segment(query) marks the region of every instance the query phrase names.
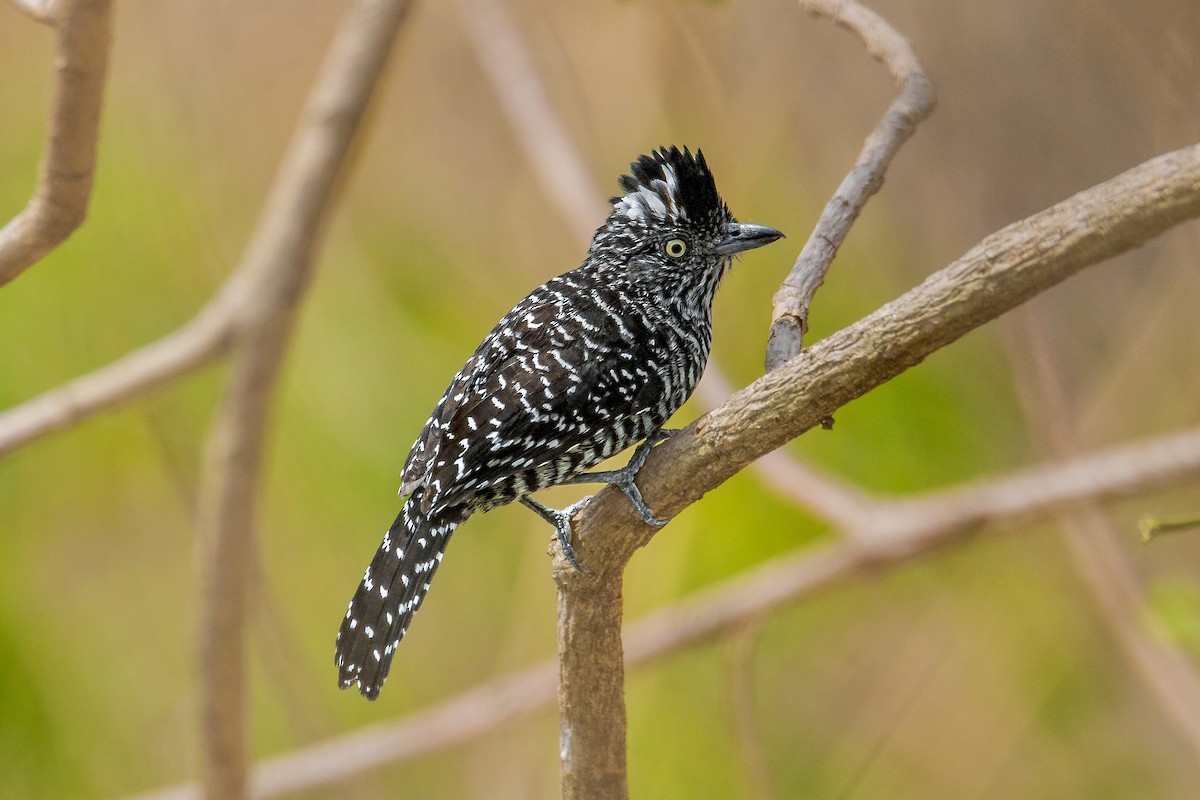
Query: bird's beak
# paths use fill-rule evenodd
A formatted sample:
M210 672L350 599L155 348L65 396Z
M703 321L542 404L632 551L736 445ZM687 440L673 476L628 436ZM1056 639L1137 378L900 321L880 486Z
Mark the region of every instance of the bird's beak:
M716 254L724 256L731 255L766 245L784 236L782 232L770 227L761 225L735 222L726 225L723 232L714 249Z

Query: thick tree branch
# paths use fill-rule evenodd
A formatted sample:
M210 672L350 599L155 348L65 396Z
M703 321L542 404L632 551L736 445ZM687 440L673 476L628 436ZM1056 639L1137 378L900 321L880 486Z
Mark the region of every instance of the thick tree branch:
M315 251L339 179L344 173L348 154L408 6L403 0L359 0L352 8L334 42L245 253L235 296L239 299L230 381L210 434L201 483L198 518L204 579L201 630L202 777L205 797L214 800L246 796L246 675L245 628L249 578L256 562L255 531L256 501L267 423L274 388L293 327L295 314L311 275Z
M50 21L57 27L56 80L49 121L48 146L40 167L38 184L26 208L0 230L0 286L11 281L69 237L84 222L93 184L98 134L111 33L110 0L62 0L52 6L17 3L20 8L41 21Z
M872 519L863 518L863 531L832 544L781 556L632 623L623 634L624 667L647 664L720 637L782 607L881 570L903 566L915 558L966 539L983 528L1041 517L1089 499L1112 500L1200 476L1200 428L1109 449L1061 463L1049 463L911 498L872 500ZM336 784L369 770L463 744L532 715L556 701L557 661L549 661L473 688L439 704L395 722L372 726L260 762L252 783L253 797L270 798ZM140 796L136 800L189 800L198 797L198 788L190 784Z
M881 188L887 167L899 149L911 136L918 124L932 113L936 101L934 88L920 64L909 42L881 17L853 0L798 0L801 8L830 19L853 32L864 42L870 55L885 65L901 91L868 138L855 164L825 208L814 230L773 300L773 317L766 354L766 367L769 372L800 352L803 334L807 332L809 309L813 297L851 226L871 196Z
M809 348L804 357L791 360L732 397L729 401L653 450L637 481L648 503L661 516L673 516L755 460L815 426L841 406L880 385L966 333L1090 265L1137 246L1183 220L1200 215L1200 145L1159 157L990 236L953 264L930 277L923 284L855 324ZM582 610L577 616L567 616L572 647L593 653L619 639L619 582L630 557L658 531L642 523L618 489L608 487L574 517L575 549L586 570L578 573L559 554L554 571L562 608ZM587 741L600 771L591 778L607 778L606 766L624 751L622 694L612 691L611 658L585 658L577 652L560 685L560 707L585 707L599 697L607 703L608 722L575 718L597 736ZM580 784L570 798L608 796ZM560 611L560 639L564 630L564 614Z
M731 397L726 403L652 451L638 481L647 502L661 514L674 515L756 459L819 424L835 410L906 370L937 350L1086 267L1136 247L1181 222L1200 215L1200 144L1158 157L987 237L954 263L929 277L924 283L856 323L809 348L805 355L766 375ZM615 487L607 487L575 516L576 551L591 574L619 574L634 552L650 540L655 530L641 523ZM569 565L560 559L555 574L570 581Z

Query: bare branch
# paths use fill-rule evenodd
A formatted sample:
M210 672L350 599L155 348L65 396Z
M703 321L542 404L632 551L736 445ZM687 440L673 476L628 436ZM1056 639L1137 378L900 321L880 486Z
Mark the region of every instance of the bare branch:
M793 359L733 396L729 401L652 451L637 480L643 495L660 516L673 516L755 460L830 417L837 408L880 385L970 331L1090 265L1134 247L1186 219L1200 215L1200 149L1200 144L1161 156L988 237L958 261L927 279L923 284L851 326L807 349L805 357ZM621 576L630 558L659 531L642 522L616 487L608 486L572 520L575 550L586 571L577 573L559 553L553 573L559 588L560 643L567 626L571 646L606 651L619 640ZM577 662L563 667L560 683L560 708L585 708L598 696L606 703L622 704L622 694L612 689L612 673L600 669L601 658L590 661L560 645L560 654ZM608 726L609 740L589 741L604 771L623 746L624 732L616 724ZM867 554L885 543L872 542L868 551L847 550L851 570L872 559ZM580 784L577 797L603 796ZM922 542L915 539L900 543L906 549ZM897 541L886 541L889 554Z
M354 4L334 42L276 178L238 273L245 278L234 285L242 290L230 381L210 433L201 484L198 518L204 576L201 645L202 776L205 797L214 800L246 796L246 665L244 636L249 579L257 559L255 536L256 499L267 421L274 388L292 330L295 313L310 277L317 243L352 142L380 76L409 4L401 0L360 0Z
M518 30L511 20L508 5L500 0L458 0L459 18L502 105L505 115L542 185L543 189L564 215L573 233L586 243L590 241L596 227L596 219L604 216L601 194L555 110Z
M834 479L780 450L765 453L749 466L761 481L782 497L844 530L856 530L867 527L862 522L872 516L875 499L867 493L848 483ZM717 365L711 359L696 392L696 396L706 409L719 407L734 391Z
M942 347L1086 267L1137 246L1182 221L1200 215L1200 144L1158 157L986 238L953 264L929 277L924 283L856 323L809 348L805 358L797 358L735 394L729 401L652 451L638 481L647 502L661 514L674 515L757 458L816 425L842 405L880 385ZM649 541L655 530L641 523L615 487L607 487L575 517L576 552L592 572L619 572L635 550ZM555 572L569 581L569 567L561 558Z
M56 83L49 121L48 145L40 169L38 184L26 208L0 230L0 285L7 284L69 237L84 221L92 188L99 125L111 33L110 0L63 0L54 4L17 3L20 8L41 21L55 21L58 32L56 59Z
M226 353L232 338L235 309L223 292L189 322L166 337L132 352L95 372L69 382L0 414L0 458L44 436L73 427L94 414L118 408L144 394L168 383L173 379L206 366Z
M892 159L920 122L931 114L936 102L934 88L920 64L909 42L881 17L853 0L798 0L801 8L830 19L853 32L864 42L870 55L883 63L901 91L890 105L881 121L868 138L855 164L825 208L814 230L773 300L773 318L766 354L766 367L769 372L800 352L803 334L807 332L810 303L851 226L868 200L882 186L884 174Z
M1200 428L1187 432L1121 446L1062 463L1041 465L1006 476L912 498L879 504L877 520L902 520L876 537L858 536L819 548L779 557L630 624L623 637L626 668L653 662L743 627L776 609L881 570L902 566L912 559L957 542L987 526L1044 516L1089 498L1116 499L1200 475ZM335 784L368 770L453 747L528 717L555 702L557 663L548 661L517 673L477 686L428 709L392 723L372 726L260 762L253 781L253 797L268 798ZM199 795L191 784L140 796L136 800L189 800ZM1026 488L1041 486L1055 488L1027 495L1024 504L1018 500ZM937 515L926 513L931 507L944 509Z

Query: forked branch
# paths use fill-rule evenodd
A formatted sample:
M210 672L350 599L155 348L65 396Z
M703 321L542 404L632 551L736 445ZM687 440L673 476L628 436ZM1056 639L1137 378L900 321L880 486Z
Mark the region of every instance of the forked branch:
M1183 221L1200 215L1200 144L1158 157L990 236L965 255L906 294L770 372L652 452L637 482L648 503L661 515L674 515L758 458L817 425L843 405L887 381L958 338L1083 269L1135 247ZM642 523L618 489L607 487L573 519L576 551L587 572L575 572L560 555L553 570L560 592L560 656L563 660L560 699L565 721L578 724L564 731L565 752L586 740L590 772L564 773L564 795L571 798L614 797L589 787L623 790L624 709L612 645L619 645L621 578L629 558L659 530ZM600 717L583 714L567 717L569 709L604 711Z
M409 6L405 0L357 0L334 41L279 170L253 236L247 246L232 289L237 314L234 332L231 377L213 424L206 450L197 517L202 550L201 689L200 694L203 790L207 800L238 800L246 795L247 723L247 665L245 639L249 581L257 560L255 520L262 459L273 391L292 332L295 315L311 275L316 251L338 183L345 172L350 147L385 66L395 36Z

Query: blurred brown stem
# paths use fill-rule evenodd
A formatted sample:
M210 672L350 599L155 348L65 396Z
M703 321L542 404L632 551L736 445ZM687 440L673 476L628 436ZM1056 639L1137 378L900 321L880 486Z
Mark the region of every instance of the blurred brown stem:
M508 4L502 0L458 0L459 19L503 108L504 113L544 190L563 215L573 233L584 243L589 242L604 211L603 197L552 104L527 47L512 20Z
M1170 720L1194 751L1200 754L1200 678L1188 655L1174 643L1151 635L1142 625L1140 615L1147 602L1142 581L1121 546L1110 520L1093 497L1065 508L1060 515L1064 538L1075 566L1095 604L1098 617L1107 627L1133 671L1141 680L1165 719ZM1020 330L1030 356L1018 382L1028 398L1025 404L1033 438L1058 457L1068 457L1079 449L1077 425L1081 410L1072 408L1042 316L1036 308L1022 312Z
M239 316L234 330L231 375L209 437L201 483L197 524L202 545L203 595L201 629L202 786L207 800L235 799L246 796L247 724L245 630L249 578L256 560L255 528L256 502L266 430L273 392L290 337L296 312L310 278L317 244L348 154L409 4L400 0L360 0L354 4L331 47L237 272Z
M789 274L773 298L773 313L765 360L766 370L772 371L801 351L803 335L807 332L810 304L840 246L869 198L881 188L886 170L901 146L910 138L918 124L932 113L936 102L935 91L908 41L880 16L853 0L799 0L800 7L818 16L823 16L850 30L862 40L871 55L885 65L900 91L866 141L857 160L827 205Z
M111 33L110 0L62 0L54 5L17 2L18 7L37 20L57 27L56 80L50 114L47 149L40 166L38 183L26 208L0 230L0 285L6 285L68 238L84 222L92 188Z
M772 800L776 795L773 784L769 762L756 715L755 701L754 659L756 647L762 635L764 620L760 617L752 619L730 638L727 666L730 702L737 742L747 786L745 796L751 800Z

